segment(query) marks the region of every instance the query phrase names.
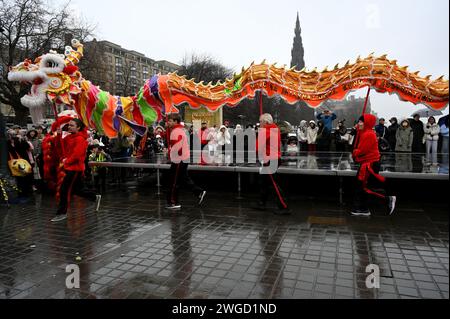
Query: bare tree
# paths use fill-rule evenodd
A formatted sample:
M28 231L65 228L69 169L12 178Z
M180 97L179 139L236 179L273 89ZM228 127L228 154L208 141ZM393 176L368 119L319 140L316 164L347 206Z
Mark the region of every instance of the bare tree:
M109 86L112 76L110 67L109 62L105 53L105 49L103 44L94 39L92 41L84 43L84 55L80 62L78 66L84 78L90 81L94 84L101 87L103 89L112 90Z
M73 34L83 42L92 33L93 27L78 21L71 15L68 8L69 1L59 8L50 8L41 0L0 0L0 89L0 102L12 106L15 112L15 122L24 126L29 110L21 104L20 99L29 89L27 85L12 83L7 80L8 67L16 64L26 58L34 59L52 49L62 51L65 43L67 33Z
M211 82L214 84L218 82L219 80L224 81L228 77L230 77L233 73L233 71L223 65L214 58L206 54L200 55L194 53L189 56L185 55L185 56L180 64L180 68L176 71L180 75L185 75L189 79L193 79L197 82L202 82L207 83ZM180 112L183 117L186 105L179 105Z
M178 74L183 75L190 79L193 78L198 82L202 81L206 83L210 82L215 83L220 80L224 80L233 74L232 70L224 66L214 58L206 54L202 55L193 54L190 56L185 56L178 71Z
M130 60L130 58L126 56L123 62L122 73L122 83L123 95L126 96L131 96L136 94L137 86L137 66L136 62Z

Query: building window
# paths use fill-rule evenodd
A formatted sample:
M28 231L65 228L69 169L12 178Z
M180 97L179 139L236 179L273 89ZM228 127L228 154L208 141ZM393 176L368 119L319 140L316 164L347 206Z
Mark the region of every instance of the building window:
M143 66L143 77L144 79L148 78L149 74L148 73L148 68L147 66Z

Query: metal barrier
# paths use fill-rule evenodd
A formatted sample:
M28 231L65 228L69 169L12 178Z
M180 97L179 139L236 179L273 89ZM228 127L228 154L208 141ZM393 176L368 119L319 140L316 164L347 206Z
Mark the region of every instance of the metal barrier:
M284 174L327 176L334 176L338 178L339 184L339 201L342 205L343 199L343 177L356 177L357 169L357 164L352 161L351 153L336 153L328 152L326 153L304 153L294 156L286 156L282 157L280 166L277 173ZM448 165L448 154L439 154L437 163L433 164L427 163L425 154L384 153L380 161L381 165L380 174L388 178L403 179L426 180L449 180ZM111 162L89 162L90 166L128 168L156 169L157 183L157 194L160 194L160 170L170 169L170 163L162 155L148 160L135 158L125 158L117 159ZM190 164L188 169L194 171L230 172L237 173L237 182L238 198L241 198L241 173L259 173L260 169L256 163L251 164L247 163L236 164L223 162L224 163L204 164Z

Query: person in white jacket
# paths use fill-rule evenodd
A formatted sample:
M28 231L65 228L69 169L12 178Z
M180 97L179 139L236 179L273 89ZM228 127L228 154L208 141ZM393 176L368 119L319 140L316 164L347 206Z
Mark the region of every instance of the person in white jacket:
M226 126L224 125L222 125L217 133L216 137L216 141L220 149L221 147L222 151L223 153L225 149L225 145L230 144L231 144L231 136Z
M429 163L431 159L432 164L436 164L437 162L437 149L439 137L440 129L439 125L436 122L435 118L433 116L429 117L428 121L424 126L424 133L425 133L424 137L426 144L426 158Z
M313 120L311 120L307 129L307 135L308 151L311 152L315 152L316 150L316 143L318 132L318 128L316 124Z
M307 131L308 125L306 120L302 120L297 130L297 136L299 143L300 147L300 151L307 151L308 147L307 135Z

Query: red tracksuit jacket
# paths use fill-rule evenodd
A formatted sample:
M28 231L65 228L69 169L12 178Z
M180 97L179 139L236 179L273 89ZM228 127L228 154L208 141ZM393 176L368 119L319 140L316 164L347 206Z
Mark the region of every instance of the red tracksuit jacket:
M355 161L361 165L357 176L358 180L362 182L362 186L365 192L381 198L385 198L384 195L371 190L368 187L368 181L371 174L373 176L381 182L385 182L385 178L377 173L373 170L372 163L380 160L380 154L378 148L378 142L375 131L373 129L376 122L376 116L369 114L364 114L364 129L358 131L356 144L352 154Z
M373 129L375 125L376 121L376 117L371 114L364 114L364 129L358 131L357 143L353 152L353 157L356 163L361 163L374 162L380 160L380 155L378 147L378 142L375 131Z
M259 129L258 137L256 145L256 149L257 155L260 148L264 148L265 152L263 154L263 159L259 159L265 162L272 160L277 160L281 158L281 136L279 128L276 124L268 124Z
M87 138L87 133L86 129L77 133L71 134L62 139L63 151L63 158L65 158L64 169L70 171L79 171L84 172L85 168L85 161L86 153L88 145Z
M176 124L169 132L170 139L169 144L170 145L169 152L169 159L171 162L178 163L182 161L187 161L190 157L190 150L188 142L188 139L184 130L184 126L180 124Z

